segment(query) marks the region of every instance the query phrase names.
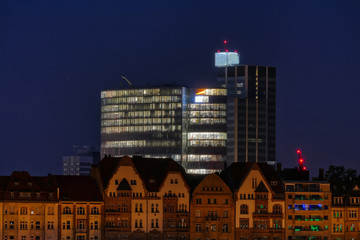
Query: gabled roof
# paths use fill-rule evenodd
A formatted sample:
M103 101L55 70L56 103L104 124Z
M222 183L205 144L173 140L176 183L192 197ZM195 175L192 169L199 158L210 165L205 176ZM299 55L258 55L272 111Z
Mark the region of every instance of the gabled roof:
M62 201L102 201L102 195L95 180L90 176L66 176L58 175L55 176L59 190L59 200Z
M116 157L104 157L97 166L99 169L101 180L104 188L106 188L106 187L108 183L118 166L121 159L122 158Z
M128 182L124 177L118 186L117 190L131 191L132 189Z
M246 163L236 162L237 163L232 163L229 167L222 172L221 175L225 182L231 187L234 192L237 191L249 173L252 168L258 166L260 170L267 182L270 186L273 192L278 193L284 193L284 185L277 172L272 167L265 163L256 163L250 162ZM275 185L270 185L271 181L275 181L278 183Z
M185 172L184 168L173 160L168 158L146 158L135 156L131 159L130 157L126 156L121 158L115 157L106 157L102 159L98 166L101 176L102 181L104 188L106 188L110 179L111 179L115 172L121 164L125 159L125 158L133 163L136 170L139 174L145 186L148 191L153 192L159 191L159 189L165 178L169 172L180 172L184 177Z
M206 183L206 184L210 184L207 182L211 181L213 185L215 183L216 186L222 186L222 182L223 182L226 189L232 193L232 189L228 186L226 182L221 178L220 174L216 173L210 173L212 174L205 175L205 176L195 187L192 192L192 194L196 191L203 191L200 189L198 189L200 186ZM225 189L224 190L225 192Z
M258 165L267 181L269 183L271 188L274 193L284 193L284 184L277 171L271 166L266 163L258 163ZM278 183L276 185L272 185L271 182L274 181Z
M255 191L256 192L269 192L265 185L264 184L262 180L257 187Z
M223 171L221 173L222 178L228 185L232 190L234 193L239 188L245 179L254 163L250 162L246 163L240 162L235 162L237 163L233 163L227 168Z
M198 184L209 175L207 174L187 174L186 176L185 174L185 179L187 183L190 188L191 192L192 193Z
M185 171L183 167L170 158L151 158L133 157L133 162L145 185L148 191L155 192L159 191L159 189L165 178L169 172L178 172L184 175Z

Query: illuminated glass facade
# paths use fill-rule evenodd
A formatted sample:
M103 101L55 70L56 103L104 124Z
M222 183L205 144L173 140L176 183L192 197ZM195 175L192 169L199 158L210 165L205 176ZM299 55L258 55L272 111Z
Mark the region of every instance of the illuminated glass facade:
M188 97L186 127L186 134L183 139L186 140L186 146L184 166L188 173L209 173L218 170L223 170L226 159L226 142L227 138L226 125L226 89L188 89Z
M181 162L182 150L183 114L185 113L186 89L182 87L162 87L160 88L134 89L103 91L101 95L101 155L105 154L113 156L136 155L140 155L148 157L169 157Z
M106 154L111 156L138 155L149 157L169 157L182 164L190 173L209 173L222 170L224 166L226 151L226 89L190 89L180 86L167 87L102 91L101 96L101 151L102 157Z
M228 135L227 142L227 160L229 163L234 162L266 162L271 165L275 165L275 134L276 128L275 119L275 96L276 70L274 67L241 65L239 66L230 66L218 68L218 81L222 87L227 88L227 131Z

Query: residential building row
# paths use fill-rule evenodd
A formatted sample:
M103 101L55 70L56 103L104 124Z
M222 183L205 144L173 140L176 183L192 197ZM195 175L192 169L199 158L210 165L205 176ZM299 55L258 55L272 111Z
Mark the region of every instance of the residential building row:
M14 239L29 240L48 240L52 239L71 240L126 239L185 239L198 240L202 239L239 240L283 240L316 239L320 240L341 239L359 239L360 215L360 191L356 187L352 194L346 196L337 194L332 196L329 183L324 181L282 180L277 171L265 163L234 163L221 172L204 175L196 174L187 174L182 166L170 159L147 159L140 157L125 157L119 158L107 157L92 168L92 176L65 176L51 175L43 177L30 176L27 172L14 172L9 176L0 176L0 238L6 240Z

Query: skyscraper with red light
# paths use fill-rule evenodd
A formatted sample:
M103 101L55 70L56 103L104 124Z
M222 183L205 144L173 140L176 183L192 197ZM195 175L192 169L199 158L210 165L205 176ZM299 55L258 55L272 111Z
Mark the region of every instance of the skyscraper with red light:
M275 116L276 110L276 100L275 96L276 90L276 68L267 66L259 66L241 65L239 62L239 56L237 52L225 52L215 53L215 65L218 69L218 81L222 87L227 88L227 131L228 135L227 144L227 163L238 162L265 162L271 165L275 165L276 157L275 153L276 145L276 120Z

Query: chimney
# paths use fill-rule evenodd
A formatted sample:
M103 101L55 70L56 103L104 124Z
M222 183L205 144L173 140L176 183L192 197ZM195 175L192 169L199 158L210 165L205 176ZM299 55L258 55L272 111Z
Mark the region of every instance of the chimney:
M282 164L281 163L277 163L277 172L280 173L282 172Z

